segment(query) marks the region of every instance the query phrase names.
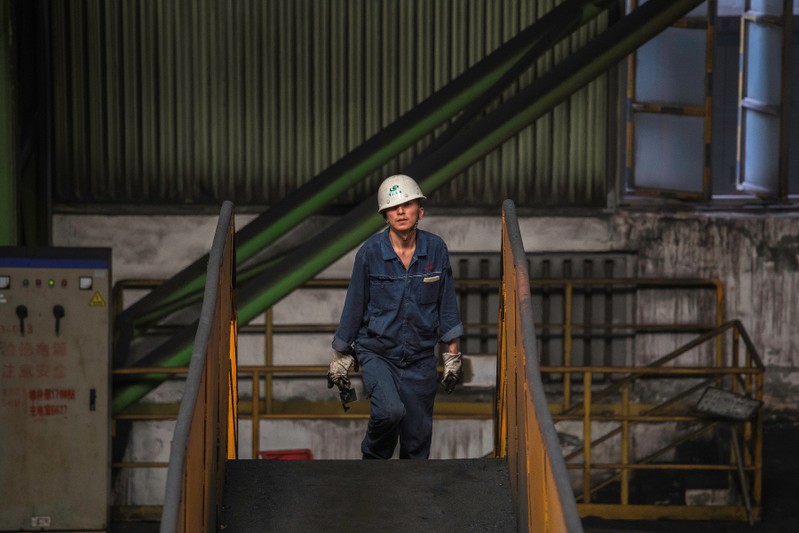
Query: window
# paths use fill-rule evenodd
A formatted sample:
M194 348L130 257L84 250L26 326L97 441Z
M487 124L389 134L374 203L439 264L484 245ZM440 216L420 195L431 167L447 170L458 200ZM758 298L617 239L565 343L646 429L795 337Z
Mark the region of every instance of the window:
M709 159L710 147L708 142L711 123L710 101L711 75L713 68L713 27L715 15L714 2L705 2L675 25L665 30L630 55L628 61L626 165L625 173L628 190L636 194L653 195L665 195L687 199L707 199L711 196ZM637 2L633 0L631 8L637 7Z
M746 0L741 22L741 34L742 44L738 123L739 136L738 143L737 180L738 188L762 196L781 199L787 196L788 159L788 129L790 122L787 114L790 78L788 69L783 69L784 59L790 58L791 0Z
M626 194L700 200L761 197L784 200L791 194L799 194L799 157L794 155L789 167L789 140L794 146L799 140L799 109L781 105L789 96L790 63L781 61L791 57L788 36L791 30L791 0L709 0L692 11L683 19L649 41L630 56L627 63L626 126L624 189ZM630 0L629 10L635 9L640 2ZM787 16L780 17L784 6L788 6ZM746 46L741 54L741 35ZM788 135L791 122L795 131Z

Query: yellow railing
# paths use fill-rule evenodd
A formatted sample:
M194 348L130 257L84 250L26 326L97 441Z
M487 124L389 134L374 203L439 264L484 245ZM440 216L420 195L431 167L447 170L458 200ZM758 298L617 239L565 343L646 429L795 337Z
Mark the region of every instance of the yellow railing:
M537 279L527 281L533 296L533 308L544 298L562 298L561 314L539 324L541 335L558 340L560 350L549 354L547 360L558 364L543 367L543 374L551 395L550 410L562 424L584 419L584 412L576 410L586 401L583 385L588 372L592 385L589 390L591 424L607 423L605 410L628 419L619 421L630 428L661 412L643 412L644 406L634 394L634 387L628 387L628 407L620 400L613 404L602 403L596 392L591 396L591 388L596 391L599 383L615 383L626 367L614 366L612 371L606 367L574 364L582 362L573 340L601 337L648 335L688 335L706 332L723 324L724 293L722 284L712 279ZM368 418L368 405L358 401L346 415L331 394L331 401L284 402L273 397L273 380L288 376L317 376L322 384L327 367L320 365L283 365L275 363L273 341L276 336L335 332L336 324L308 323L298 324L276 323L272 311L268 310L261 325L238 326L238 335L257 335L263 338L264 364L240 366L236 371L240 379L252 384L252 393L239 401L239 416L252 422L251 457L258 457L261 421L269 420ZM675 294L702 291L702 312L685 321L656 321L645 312L625 320L617 317L593 323L575 318L581 314L572 310L584 292L640 294L649 290L660 290ZM436 404L435 418L463 418L490 419L495 415L490 403L441 401ZM150 420L175 419L177 408L174 404L139 403L116 416L116 420ZM461 296L497 290L498 281L492 278L458 279L456 285ZM156 288L160 282L149 280L127 280L116 285L114 302L122 302L126 291L144 291ZM581 471L580 484L571 481L581 495L585 492L583 482L596 476L601 467L615 464L595 461L587 463L591 472L586 476L584 463L569 465L573 472ZM466 323L467 334L485 336L498 331L498 325L485 321L486 311L480 309L480 323ZM303 290L347 289L348 279L317 279L305 284ZM629 503L630 479L645 466L631 464L615 473ZM115 375L158 373L186 374L187 370L159 368L115 369ZM114 463L114 468L164 468L167 463L141 460ZM582 514L596 513L597 499L590 496L602 490L594 483L588 493L589 502L582 501L578 506ZM724 344L717 338L710 349L719 362ZM158 335L170 334L170 327L154 326L149 332ZM759 497L752 492L752 514L759 513ZM626 454L628 460L634 450L628 441ZM752 468L747 466L744 476L755 476ZM570 452L569 461L575 458L574 452ZM648 469L662 468L649 464ZM485 298L481 305L489 305Z
M274 340L276 336L328 333L332 336L338 324L332 323L275 323L272 309L265 311L263 324L238 326L238 335L259 336L263 339L263 364L243 365L238 368L239 379L253 384L253 392L240 400L240 416L252 421L251 457L257 457L260 422L264 420L312 418L317 419L368 418L367 404L361 402L352 404L349 413L342 412L339 402L333 399L327 402L280 402L272 394L273 380L288 375L318 376L322 381L328 367L320 365L275 365ZM723 299L723 287L714 279L596 279L576 280L558 279L529 280L534 296L547 291L559 291L566 295L562 315L537 326L541 332L564 339L560 359L571 366L573 339L590 328L596 335L621 335L651 332L669 333L706 331L721 323L723 306L717 304L698 320L680 323L625 323L621 322L585 324L572 319L573 294L585 289L626 291L630 286L636 290L659 288L678 291L711 291L714 302ZM436 404L436 419L455 418L489 419L493 417L492 405L477 402L461 403L441 401ZM118 420L163 420L176 419L177 405L148 403L135 404L114 417ZM498 280L494 278L456 279L458 293L465 295L497 291ZM119 281L115 286L115 302L124 302L126 294L152 290L162 283L158 280L131 280ZM346 290L348 279L314 279L303 286L303 290ZM157 373L186 374L187 368L141 368L114 369L115 376ZM467 336L496 336L497 324L490 322L466 322ZM115 462L113 468L164 468L166 462L141 461ZM151 327L150 333L164 336L176 331L177 327ZM562 384L565 405L570 405L572 384L568 381ZM490 312L481 310L479 314L484 315Z
M183 395L172 441L160 531L164 533L183 532L199 533L217 530L217 517L221 508L225 466L227 459L236 458L237 442L236 323L234 225L232 204L224 202L209 259L205 292Z
M575 364L575 350L573 346L576 337L580 336L585 343L594 338L607 339L622 336L633 338L644 336L673 339L706 332L723 324L725 291L720 280L713 278L683 278L677 279L655 278L611 278L607 279L580 279L576 280L558 279L530 280L533 295L548 294L556 290L563 294L563 309L559 320L535 324L540 333L539 343L544 343L548 338L558 335L562 342L562 350L557 354L550 354L544 346L544 353L539 354L545 367L548 359L559 357L561 367L598 367L604 364ZM603 292L611 294L616 292L653 293L652 298L666 294L672 297L680 293L684 296L673 308L678 309L705 306L704 312L696 312L696 316L680 321L657 320L652 317L636 318L632 320L615 320L605 323L579 323L574 320L573 302L577 292ZM564 408L571 406L572 380L562 380L562 392ZM632 361L634 350L630 349L627 355L623 364ZM719 343L716 347L716 358L720 361L721 349ZM554 371L546 371L546 377L558 377ZM618 366L617 362L606 361L603 366ZM661 302L653 302L652 307L663 306ZM601 357L591 357L592 361ZM596 377L602 373L597 370Z
M551 405L555 422L572 422L580 425L582 444L565 455L568 468L580 472L578 505L581 515L625 519L698 519L757 520L761 512L762 475L762 414L754 408L750 419L736 419L722 410L713 413L697 408L703 394L709 389L726 391L732 409L737 398L754 406L763 400L764 368L755 348L739 321L730 321L698 337L692 341L643 367L543 367L541 373L574 376L582 391L582 400L571 405L567 398L562 404ZM727 494L740 493L741 499L707 505L678 503L671 505L631 501L633 476L646 470L680 475L724 471L732 482ZM673 455L678 446L697 440L720 427L728 429L730 448L726 455L728 460L711 463L699 461L688 462L676 461ZM657 447L636 446L636 427L658 431ZM618 496L614 502L601 495L601 491L616 483ZM593 378L598 374L612 375L611 384L597 384Z
M511 487L520 531L551 532L581 532L582 528L575 504L557 435L548 407L539 370L527 262L513 204L507 200L503 206L502 231L502 272L499 317L497 376L496 437L495 454L500 457L507 457L511 479Z

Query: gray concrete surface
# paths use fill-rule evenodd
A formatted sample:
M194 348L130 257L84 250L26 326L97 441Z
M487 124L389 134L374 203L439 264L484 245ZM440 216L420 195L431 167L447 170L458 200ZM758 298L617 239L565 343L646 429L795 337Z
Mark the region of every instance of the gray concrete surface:
M269 532L303 532L318 531L347 533L361 531L436 533L449 531L486 533L516 531L516 523L512 508L507 465L504 461L491 459L465 459L467 460L391 461L336 460L290 461L239 460L228 463L227 478L220 529L228 533Z

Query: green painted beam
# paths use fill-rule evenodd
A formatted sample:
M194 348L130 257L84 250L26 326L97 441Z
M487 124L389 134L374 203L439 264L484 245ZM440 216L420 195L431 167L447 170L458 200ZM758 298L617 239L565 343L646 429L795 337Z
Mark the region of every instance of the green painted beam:
M413 164L404 172L421 176L420 185L427 195L432 193L595 78L606 71L648 40L681 18L704 0L650 0L572 56L552 69L549 74L518 94L498 110L476 124L464 134L457 137L437 153L433 163L444 161L436 169L428 168L428 160ZM309 242L297 249L282 262L254 279L239 295L239 319L241 323L247 323L357 246L385 225L382 216L375 212L376 200L372 197Z
M413 163L406 172L412 175L425 176L419 183L426 193L430 194L595 78L613 66L637 48L681 18L704 0L650 0L558 65L547 74L441 148L425 160ZM240 291L237 298L239 323L246 324L361 243L384 225L383 217L375 212L376 201L372 196L350 213L292 252L281 262L259 275ZM189 326L142 360L142 366L184 366L190 358L192 333L196 326ZM122 386L116 389L112 403L112 411L117 414L142 397L168 376L148 376L148 380Z
M511 82L505 78L520 67L527 68L538 55L615 4L617 0L566 0L480 62L353 151L347 156L299 188L237 232L237 264L241 264L256 255L300 223L327 205L350 188L463 110L478 103L487 95L496 95ZM183 271L124 311L119 318L119 324L130 323L133 327L152 322L167 315L182 303L192 300L191 294L201 294L204 283L204 268L207 256L196 261ZM537 47L534 57L528 54Z
M0 245L14 246L18 245L18 221L16 169L15 114L15 102L14 47L11 8L12 4L11 0L0 0Z

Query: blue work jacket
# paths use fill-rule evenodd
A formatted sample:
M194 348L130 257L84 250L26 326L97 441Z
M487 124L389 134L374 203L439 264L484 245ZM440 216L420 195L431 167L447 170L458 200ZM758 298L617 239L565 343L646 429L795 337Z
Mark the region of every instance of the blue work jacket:
M464 331L460 318L446 244L438 235L417 229L415 251L407 270L393 249L387 229L366 240L356 255L352 274L339 326L335 334L332 345L334 350L350 354L354 345L356 356L366 351L385 357L399 366L433 354L437 342L449 343L463 335Z

